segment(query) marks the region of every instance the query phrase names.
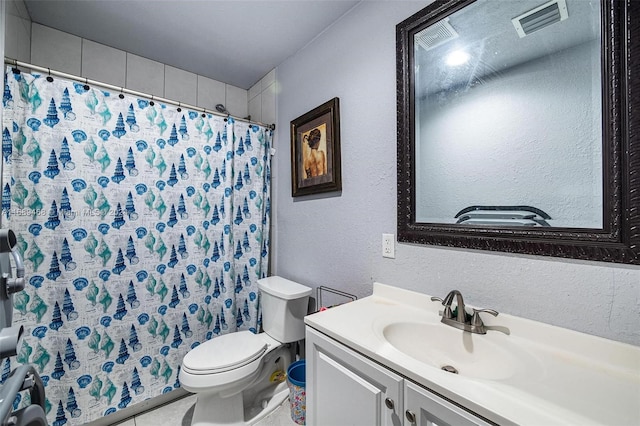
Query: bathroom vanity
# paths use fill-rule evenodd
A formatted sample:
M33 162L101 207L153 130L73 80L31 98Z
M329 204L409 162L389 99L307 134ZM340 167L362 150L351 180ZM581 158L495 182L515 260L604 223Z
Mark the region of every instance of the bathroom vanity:
M475 414L464 410L425 388L386 368L313 329L308 327L306 338L307 350L307 425L392 425L409 424L428 425L429 420L440 425L491 425Z
M478 425L499 424L592 425L601 424L640 425L640 348L634 346L504 314L495 317L481 314L487 329L487 334L473 334L441 323L442 304L423 294L375 283L372 296L318 313L306 316L307 424L313 426L340 424L367 425Z

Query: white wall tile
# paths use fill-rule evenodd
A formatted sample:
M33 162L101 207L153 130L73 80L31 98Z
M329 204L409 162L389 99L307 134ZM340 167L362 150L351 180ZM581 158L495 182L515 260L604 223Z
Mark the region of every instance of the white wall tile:
M22 0L11 0L5 2L6 11L5 30L5 46L4 56L24 62L31 62L31 22L25 6Z
M0 32L0 53L4 58L5 54L5 41L7 30L6 31L7 19L7 5L3 0L0 4L0 27L1 25ZM0 107L0 121L2 118L2 107Z
M249 88L248 93L248 99L251 100L255 97L260 94L262 90L261 81L259 81L251 87Z
M81 74L81 64L82 42L81 38L58 30L35 23L32 23L32 30L31 63L37 65L72 74L77 75Z
M262 121L262 95L258 93L258 95L249 100L248 111L252 121Z
M263 91L269 87L269 86L275 82L276 78L276 71L277 70L273 69L262 78L260 82L262 87Z
M19 31L21 18L14 15L7 14L5 17L5 23L6 27L4 36L5 38L4 51L4 55L9 58L17 59L19 53L18 48Z
M14 1L12 0L7 0L5 1L3 0L4 6L5 7L4 12L5 15L11 15L20 17L20 15L16 5Z
M12 15L26 19L31 20L25 4L23 0L6 0L7 7L6 12L8 15Z
M15 1L10 1L6 2L5 39L5 56L14 59L25 62L31 62L31 23L25 11L26 18L22 17L17 5L20 4L24 7L24 3L20 0L19 2Z
M18 21L21 19L14 15L6 15L5 13L4 22L0 22L0 24L5 24L4 35L4 54L7 58L18 59L18 28L20 24Z
M226 102L225 106L231 115L242 118L246 117L248 114L248 101L247 97L248 91L235 86L230 85L226 85Z
M214 110L216 104L225 104L226 100L226 85L222 82L198 75L197 80L197 101L196 105L210 110Z
M31 62L31 28L32 24L30 19L20 18L20 24L18 31L18 43L17 48L18 50L17 59L24 62Z
M133 54L71 35L27 20L20 21L14 16L11 23L11 32L7 54L19 60L54 69L137 91L214 110L216 104L224 104L231 115L243 118L249 115L249 91L179 69ZM275 100L269 93L265 99L260 93L276 79L274 69L249 90L252 98L251 113L253 120L264 121L264 114L261 110L266 106L273 109L268 117L275 117ZM13 6L14 14L19 13L19 7Z
M197 75L184 70L165 65L164 97L171 100L182 102L192 105L195 105L197 101Z
M276 123L276 83L273 83L264 89L261 96L262 100L261 104L262 116L261 121L266 124Z
M126 86L129 89L157 96L164 97L164 66L162 63L153 61L127 52L127 63Z
M91 79L122 87L126 85L126 52L101 44L89 40L83 39L82 50L82 76Z

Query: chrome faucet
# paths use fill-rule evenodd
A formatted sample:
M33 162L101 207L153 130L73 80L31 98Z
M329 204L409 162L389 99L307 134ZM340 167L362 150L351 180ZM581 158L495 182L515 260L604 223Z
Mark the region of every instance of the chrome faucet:
M445 306L445 310L443 314L443 318L451 319L453 317L453 313L451 310L451 306L455 296L457 307L457 311L456 322L459 323L463 323L463 324L467 322L467 317L464 303L462 294L457 290L452 290L445 298L441 303Z
M442 318L441 322L459 329L473 333L482 334L486 334L486 328L479 314L481 312L485 312L495 316L499 315L497 311L490 309L478 309L472 308L474 314L470 315L467 313L462 294L457 290L451 290L444 299L436 297L431 297L431 300L441 302L445 308L442 314ZM456 301L456 313L455 317L451 307L455 297Z

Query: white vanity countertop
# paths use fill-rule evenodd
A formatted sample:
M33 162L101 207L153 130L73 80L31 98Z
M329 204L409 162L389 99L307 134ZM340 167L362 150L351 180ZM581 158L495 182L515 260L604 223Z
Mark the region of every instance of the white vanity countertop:
M490 328L486 335L473 334L457 330L471 345L483 339L494 344L517 348L518 370L512 377L490 380L448 373L399 351L384 338L382 331L386 325L403 322L434 324L454 328L440 323L439 311L443 306L426 295L374 282L374 295L304 317L306 324L387 367L498 424L547 425L640 425L640 347L609 340L505 314L494 317L482 313L485 324ZM415 335L416 340L430 337Z

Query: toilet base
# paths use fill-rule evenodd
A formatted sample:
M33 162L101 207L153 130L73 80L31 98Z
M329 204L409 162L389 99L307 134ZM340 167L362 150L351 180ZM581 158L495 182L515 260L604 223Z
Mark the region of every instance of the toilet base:
M255 424L279 407L289 397L289 391L286 383L281 383L276 386L257 393L252 392L240 393L228 398L222 398L218 395L202 393L198 394L191 424L193 426L215 426L219 425L232 426L246 426Z
M289 391L286 383L282 383L274 388L255 395L244 395L244 404L245 402L244 417L247 425L252 425L259 421L271 413L281 405L289 396Z
M245 426L252 425L273 411L287 399L289 392L286 382L274 382L270 380L274 372L280 371L284 372L293 359L292 345L283 345L268 353L264 356L258 376L243 391L230 395L223 396L218 392L196 392L197 400L194 409L191 426Z
M245 425L242 394L240 393L227 398L221 398L218 394L204 393L198 393L192 419L191 426L212 426L219 425L238 426Z

